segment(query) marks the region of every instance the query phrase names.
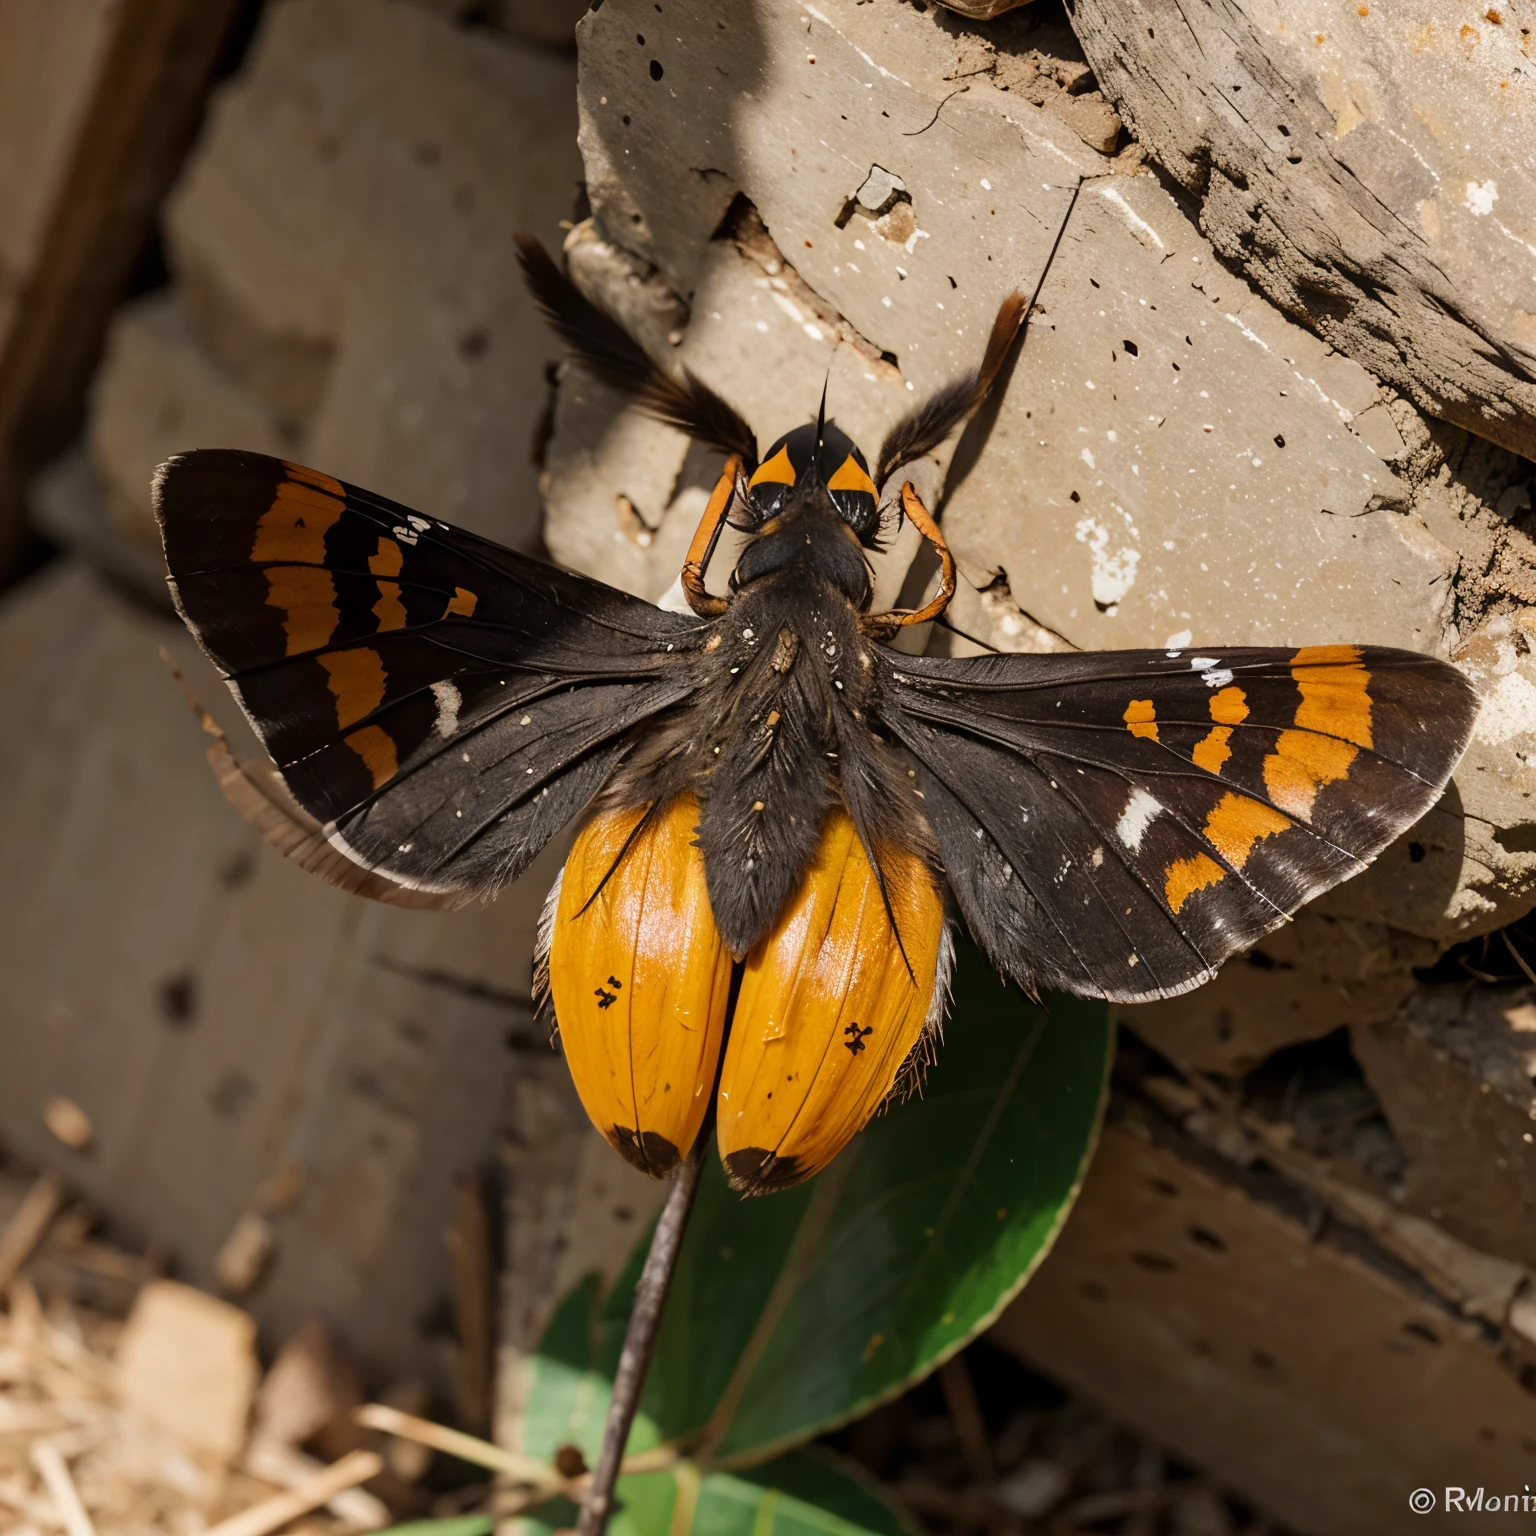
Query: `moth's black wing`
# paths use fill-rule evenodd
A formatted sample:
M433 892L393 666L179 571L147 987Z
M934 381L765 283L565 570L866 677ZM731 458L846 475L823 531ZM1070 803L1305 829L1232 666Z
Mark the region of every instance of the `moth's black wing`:
M583 808L610 773L634 727L688 695L687 658L705 631L698 620L673 614L593 581L559 570L320 473L260 454L202 450L168 461L157 476L155 496L176 607L241 703L299 805L322 825L328 843L357 863L415 891L470 895L517 876L553 833Z
M950 659L880 654L882 720L917 759L918 782L959 907L976 937L1002 971L1023 983L1131 1003L1176 995L1204 982L1224 960L1271 930L1304 902L1360 870L1435 803L1467 742L1478 705L1474 692L1454 667L1409 652L1375 647L1323 646L1294 650L1139 651Z

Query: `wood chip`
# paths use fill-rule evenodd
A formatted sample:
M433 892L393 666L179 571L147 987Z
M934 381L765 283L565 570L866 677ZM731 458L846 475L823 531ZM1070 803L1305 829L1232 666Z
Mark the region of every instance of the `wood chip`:
M7 1288L7 1298L10 1322L11 1342L22 1350L37 1349L45 1328L42 1305L35 1288L25 1275L18 1275Z
M247 1211L241 1215L215 1257L214 1270L221 1287L230 1294L241 1295L253 1288L272 1258L276 1245L276 1230L268 1217L256 1211Z
M47 1128L62 1144L74 1150L84 1150L94 1140L94 1128L89 1117L74 1101L62 1096L54 1096L43 1106L42 1117Z
M350 1414L363 1400L355 1365L323 1321L315 1318L296 1331L282 1346L262 1382L256 1400L256 1426L261 1437L296 1447L309 1441L334 1422ZM355 1447L355 1443L332 1447L333 1455Z
M173 1281L156 1281L142 1289L123 1331L118 1352L118 1386L124 1404L187 1442L231 1463L243 1445L256 1380L255 1325L249 1315L228 1303Z

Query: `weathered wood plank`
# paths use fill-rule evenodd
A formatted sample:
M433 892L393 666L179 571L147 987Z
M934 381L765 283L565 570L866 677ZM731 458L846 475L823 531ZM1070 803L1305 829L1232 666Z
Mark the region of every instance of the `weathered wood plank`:
M1352 1047L1406 1155L1403 1203L1469 1243L1536 1270L1536 1001L1529 987L1493 987L1469 984L1421 988L1394 1018L1358 1020L1351 1031Z
M10 226L0 241L0 569L22 533L21 489L31 468L63 445L78 416L111 310L142 251L161 199L177 169L204 99L207 82L238 7L237 0L70 0L64 5L6 7L0 18L0 124L12 125L7 143L27 146L0 179L0 225Z
M1462 1318L1362 1232L1334 1225L1317 1238L1307 1205L1283 1181L1266 1176L1279 1201L1266 1200L1264 1174L1240 1181L1152 1139L1131 1124L1107 1130L1078 1204L1055 1249L1022 1296L994 1327L992 1337L1160 1445L1207 1468L1292 1528L1319 1536L1406 1536L1424 1529L1407 1496L1420 1487L1522 1492L1536 1448L1536 1404L1479 1325ZM1482 1517L1450 1517L1448 1529L1473 1529Z
M1068 0L1072 23L1102 87L1138 139L1199 203L1201 227L1222 255L1239 263L1269 299L1427 410L1529 457L1536 453L1536 93L1530 6L1449 7L1434 0L1368 5L1342 0L1221 0L1190 6L1178 0Z

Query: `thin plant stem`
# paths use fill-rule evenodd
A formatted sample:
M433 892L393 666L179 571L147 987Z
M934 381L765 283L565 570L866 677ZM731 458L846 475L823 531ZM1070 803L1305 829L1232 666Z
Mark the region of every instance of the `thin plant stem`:
M690 1153L676 1173L658 1221L638 1284L616 1374L600 1452L576 1526L577 1536L602 1536L612 1510L614 1489L654 1349L657 1332L698 1188L707 1147L713 1138L701 1131Z

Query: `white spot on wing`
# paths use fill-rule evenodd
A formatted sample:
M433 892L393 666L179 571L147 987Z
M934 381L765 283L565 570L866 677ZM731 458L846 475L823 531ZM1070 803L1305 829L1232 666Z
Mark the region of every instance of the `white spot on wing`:
M437 681L430 686L437 703L437 713L435 728L439 735L446 739L452 736L458 728L458 712L462 705L462 695L453 683L446 681Z
M1116 833L1123 845L1135 852L1139 850L1146 831L1152 821L1164 808L1161 803L1144 789L1136 788L1132 793L1116 826Z
M1210 688L1216 689L1223 688L1232 683L1234 675L1230 669L1214 667L1201 672L1202 681Z

